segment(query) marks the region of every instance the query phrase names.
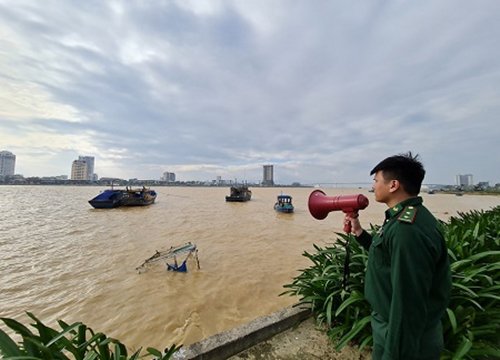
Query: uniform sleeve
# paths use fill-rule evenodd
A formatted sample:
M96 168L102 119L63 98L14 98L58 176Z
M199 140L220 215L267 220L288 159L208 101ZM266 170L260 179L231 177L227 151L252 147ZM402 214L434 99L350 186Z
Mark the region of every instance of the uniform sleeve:
M420 233L416 224L398 223L394 229L394 235L390 237L389 244L391 263L391 284L393 289L388 322L388 329L383 360L409 359L417 354L420 345L419 341L425 329L428 309L428 300L434 268L433 253L424 235Z
M367 231L363 230L363 231L358 238L358 236L355 236L356 239L359 244L361 245L368 251L371 245L372 241L372 237Z

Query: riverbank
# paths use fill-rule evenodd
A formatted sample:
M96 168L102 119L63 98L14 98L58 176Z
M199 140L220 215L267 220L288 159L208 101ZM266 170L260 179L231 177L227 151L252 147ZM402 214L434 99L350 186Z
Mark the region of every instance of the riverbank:
M362 352L352 347L346 346L340 351L336 351L333 344L324 331L320 330L317 326L312 316L295 326L238 354L229 358L228 360L335 360L366 360L371 359L371 353L366 350Z
M371 353L367 350L361 352L354 348L347 346L340 351L336 351L332 342L324 330L318 327L309 309L297 307L288 307L269 315L261 317L235 328L216 334L198 342L182 348L173 356L173 360L222 360L226 359L233 360L311 360L315 359L330 360L368 360Z

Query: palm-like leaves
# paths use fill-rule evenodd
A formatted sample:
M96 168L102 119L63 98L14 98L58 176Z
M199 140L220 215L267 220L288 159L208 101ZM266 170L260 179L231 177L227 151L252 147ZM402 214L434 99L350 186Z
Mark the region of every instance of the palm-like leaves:
M33 332L18 321L8 318L0 318L6 325L20 337L19 343L15 342L7 333L0 329L0 353L2 359L20 360L41 359L67 360L71 359L78 360L134 360L139 359L141 348L129 357L128 352L124 344L117 340L109 337L102 333L96 333L90 328L80 322L69 325L62 321L58 322L62 330L58 331L45 325L36 317L28 312L28 316L35 322L30 325L38 331ZM159 360L168 360L180 347L174 345L162 352L153 348L148 348L147 353Z
M500 206L488 211L471 211L467 213L460 213L458 217L453 217L445 226L446 237L452 272L452 290L451 299L444 323L446 349L443 358L448 359L463 358L476 359L500 354L500 333L497 325L500 321L500 270Z
M339 237L336 244L324 248L314 245L317 252L313 255L305 251L303 255L310 259L313 263L311 267L298 271L302 272L291 283L284 286L287 290L282 294L296 295L300 296L300 303L310 305L319 323L326 323L330 337L337 339L337 349L341 349L346 344L352 341L359 343L361 348L371 343L370 316L370 307L364 297L364 276L367 260L367 252L347 235L338 233ZM346 256L345 249L348 243L350 248L350 274L346 288L344 288L344 264Z

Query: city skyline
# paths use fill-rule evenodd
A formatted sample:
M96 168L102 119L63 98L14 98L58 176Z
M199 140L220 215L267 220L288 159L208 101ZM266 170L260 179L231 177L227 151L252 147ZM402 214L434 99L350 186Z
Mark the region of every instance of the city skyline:
M495 45L500 35L500 3L480 0L480 4L459 0L408 2L395 1L358 3L263 1L210 1L172 0L156 4L122 2L82 4L60 1L46 3L21 0L3 0L0 5L1 57L0 121L1 147L17 154L16 171L26 176L51 176L71 173L68 165L82 153L94 156L99 177L156 178L165 171L173 172L179 181L215 178L261 180L263 164L274 164L276 183L371 182L370 170L385 157L409 151L419 154L427 172L424 183L453 184L458 173L471 173L477 182L500 183L500 128L497 117L500 112L500 49Z
M285 185L290 185L294 184L301 185L344 185L348 184L369 185L371 182L314 182L305 184L295 181L288 183L274 183L274 164L266 164L262 166L262 176L261 180L248 181L248 179L223 179L220 175L216 175L210 179L196 180L197 182L206 183L227 184L231 183L246 182L253 184L260 184L264 186ZM96 182L100 180L94 170L94 156L85 156L79 155L77 159L73 161L71 168L71 174L70 179L79 181L84 180ZM102 177L102 179L113 179L147 181L152 181L159 180L167 183L192 182L192 179L185 179L181 181L176 179L176 173L165 171L157 178L141 179L135 178L123 179L116 177ZM473 180L473 174L456 174L454 185L468 187L476 185L487 185L495 186L499 183L490 184L490 181L478 181L476 184ZM8 165L13 169L9 170L10 175L14 174L15 161L16 157L13 153L4 150L0 152L0 175L6 176L3 173L5 157L14 162ZM64 181L68 179L68 175L52 175L38 178L50 178ZM453 185L450 183L428 183L424 182L423 185L427 186L438 185ZM16 174L16 176L22 176L22 174Z

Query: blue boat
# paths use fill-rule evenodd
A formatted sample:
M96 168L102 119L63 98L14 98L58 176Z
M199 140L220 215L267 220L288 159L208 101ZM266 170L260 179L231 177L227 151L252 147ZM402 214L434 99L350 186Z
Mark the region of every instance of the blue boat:
M294 211L294 207L292 203L292 197L289 195L284 195L282 194L277 197L277 201L274 206L274 209L279 212L286 213L293 213Z
M144 206L153 204L158 194L153 190L144 187L135 189L127 187L124 189L108 189L98 195L89 201L90 205L98 209L107 209L125 206Z

